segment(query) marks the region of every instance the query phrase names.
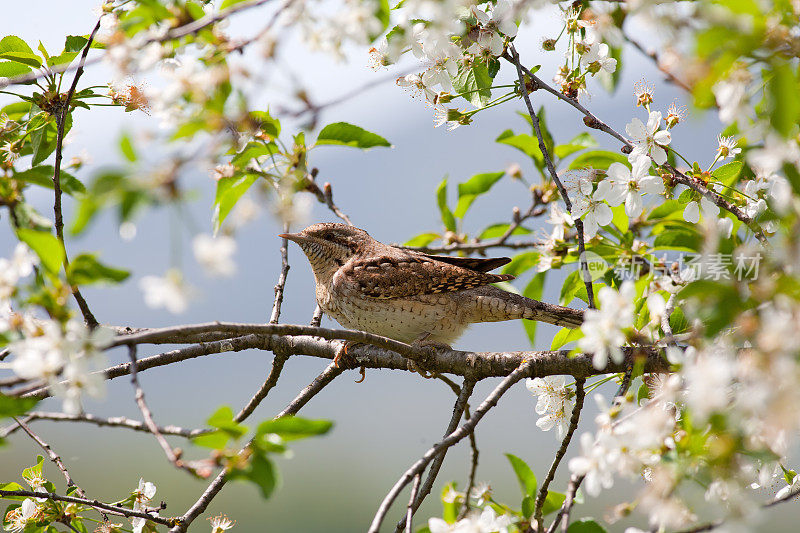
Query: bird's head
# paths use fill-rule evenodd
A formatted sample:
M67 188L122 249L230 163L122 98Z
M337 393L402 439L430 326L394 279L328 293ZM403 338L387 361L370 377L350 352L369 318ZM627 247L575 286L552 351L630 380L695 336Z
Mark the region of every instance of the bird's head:
M314 273L318 280L330 279L339 267L374 241L365 230L339 223L317 223L306 228L300 232L291 234L281 234L280 236L295 242L299 245L310 261Z

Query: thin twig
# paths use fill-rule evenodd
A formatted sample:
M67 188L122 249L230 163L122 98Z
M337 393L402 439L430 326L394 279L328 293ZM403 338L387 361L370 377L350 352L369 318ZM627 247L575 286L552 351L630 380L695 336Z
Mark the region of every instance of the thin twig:
M235 417L234 420L240 423L246 419L266 397L270 391L277 383L285 363L290 356L286 354L275 354L270 373L265 381L257 392Z
M767 241L763 232L756 222L739 208L714 191L708 188L705 182L697 178L686 175L666 163L664 167L672 173L672 178L678 183L685 185L699 193L719 207L731 213L751 229L758 240L764 245ZM513 64L518 65L536 87L545 90L584 114L584 125L605 132L618 140L629 150L633 149L632 143L622 135L602 121L576 100L562 93L546 83L513 58L510 54L506 53L502 57ZM524 95L526 89L522 89Z
M151 432L143 422L122 417L117 417L103 418L88 414L70 415L58 412L40 412L34 411L26 414L26 422L37 420L44 420L60 422L81 422L93 424L102 427L120 427L142 432ZM190 438L209 432L209 429L187 429L175 426L170 425L166 426L158 426L159 432L165 435L172 435ZM13 433L21 427L18 423L14 423L0 430L0 437L3 438Z
M573 408L567 433L564 437L547 474L540 487L536 500L533 518L537 526L537 531L544 531L542 516L544 504L548 493L548 489L550 484L554 478L559 465L565 454L580 420L580 414L583 407L585 396L584 386L585 382L585 378L577 378L575 384L575 404Z
M326 367L324 371L320 374L306 387L300 392L294 400L275 417L280 418L291 415L295 415L300 409L326 386L344 371L344 367L333 362Z
M176 519L161 517L156 514L150 514L150 512L154 513L165 508L164 505L149 512L134 511L130 509L94 500L70 496L64 496L53 493L39 492L23 490L0 490L0 497L19 497L46 498L53 501L60 501L84 505L105 511L111 514L122 516L129 518L134 517L142 518L160 524L168 526L174 525Z
M35 433L31 429L24 421L16 417L12 417L19 426L44 450L50 459L57 467L61 472L67 483L67 487L75 487L75 491L78 496L85 498L86 496L83 490L75 483L59 455L53 451L49 444L48 444Z
M500 399L510 387L525 377L529 373L535 362L527 361L522 364L502 380L500 384L492 391L476 410L472 417L444 439L432 447L402 475L385 497L379 507L369 528L369 533L377 533L390 507L404 487L436 457L442 449L447 448L457 443L471 433L486 413L497 404Z
M585 476L573 476L570 479L566 495L565 502L559 510L553 522L546 532L549 533L555 533L555 532L561 524L562 531L566 533L569 523L569 516L572 506L573 506L576 493Z
M311 320L309 325L313 327L320 327L321 321L323 314L322 308L317 304Z
M513 45L509 45L509 51L512 63L516 66L522 96L528 110L538 141L539 146L552 180L556 184L564 202L568 213L572 214L572 204L565 187L559 178L543 137L538 117L533 108L528 91L519 55ZM585 243L583 222L576 216L574 220L577 233L577 238L581 273L586 289L589 308L596 309L594 298L592 282L585 253Z
M652 60L659 71L663 73L668 81L679 87L688 93L692 95L692 88L682 80L676 76L664 66L663 66L657 53L653 50L647 50L642 44L625 33L623 33L623 38L641 53Z
M54 210L56 234L64 253L63 265L66 272L68 270L69 262L64 239L63 228L61 176L62 153L66 120L70 110L71 101L76 89L79 79L83 73L87 55L96 34L100 27L102 14L94 27L83 50L75 76L60 108L55 114L57 125L57 131L53 180L54 190ZM90 310L77 285L72 285L71 290L87 325L93 328L97 326L98 322Z
M414 478L414 480L407 509L405 521L405 533L412 533L413 529L413 517L414 511L413 506L415 501L416 501L421 479L421 474L417 474Z
M274 288L274 292L275 296L269 323L274 324L278 323L280 315L286 281L290 267L288 260L288 239L282 237L280 251L282 265L278 281ZM284 233L289 233L289 224L284 224Z
M428 475L417 496L409 504L409 512L412 516L417 510L431 491L445 458L448 448L443 448L432 461ZM474 389L476 383L474 379L465 378L464 382L460 389L454 406L452 415L443 436L445 438L455 431L466 407L468 401ZM397 523L396 531L402 531L405 524L407 524L408 518Z
M712 522L705 523L688 529L681 530L676 533L698 533L713 530L723 525L727 521L723 519L719 519ZM791 491L779 498L775 498L761 505L762 508L766 509L793 499L800 495L800 488L794 489L796 490Z
M152 413L146 403L143 390L138 380L137 368L136 345L129 345L129 355L131 362L131 382L135 391L135 400L143 416L145 425L154 436L164 452L168 460L175 466L197 476L203 477L198 470L185 463L167 441L161 433L152 416Z
M203 513L213 499L222 489L227 481L226 471L222 470L209 485L200 497L183 516L179 518L169 533L181 533L186 531L189 526L199 515ZM296 414L306 403L318 393L337 376L345 370L332 363L310 384L279 414L275 418ZM250 443L239 452L244 453Z
M315 167L309 174L309 180L305 190L314 194L317 198L319 202L327 206L334 214L348 225L353 226L353 225L349 217L334 203L333 199L332 186L329 182L325 182L321 190L315 181L318 171Z
M474 489L477 471L479 456L479 450L477 446L475 434L473 431L469 436L469 441L471 453L470 456L470 469L468 479L468 483L465 494L464 502L458 516L459 519L464 518L470 509L470 495ZM466 406L464 413L465 420L469 420L471 417L469 410L469 406Z

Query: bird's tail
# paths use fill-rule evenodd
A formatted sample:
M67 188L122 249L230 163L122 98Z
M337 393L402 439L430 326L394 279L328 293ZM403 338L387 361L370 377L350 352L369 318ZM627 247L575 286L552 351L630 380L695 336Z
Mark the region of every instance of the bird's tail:
M476 306L475 313L475 322L486 322L525 319L541 321L563 327L574 328L580 327L583 322L584 311L538 301L488 285L473 290L477 297L474 301Z

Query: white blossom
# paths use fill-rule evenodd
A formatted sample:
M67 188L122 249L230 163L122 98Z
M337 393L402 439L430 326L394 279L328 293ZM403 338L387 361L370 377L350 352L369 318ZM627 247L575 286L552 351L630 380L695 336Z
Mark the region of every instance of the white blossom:
M741 152L741 148L737 147L737 142L733 136L724 137L720 134L717 138L718 144L718 150L717 148L718 157L724 159L728 157L733 158Z
M232 237L225 235L220 235L216 237L206 234L198 234L193 240L193 250L195 258L209 275L227 277L232 276L236 271L236 266L232 258L236 250L236 242Z
M662 179L658 176L654 176L649 173L651 162L646 156L640 155L632 159L632 169L621 163L616 162L609 166L608 175L613 185L605 199L613 206L619 205L624 201L626 214L632 218L638 217L644 209L643 194L661 194L665 191Z
M626 337L622 330L633 326L633 320L634 308L633 301L636 292L632 282L626 281L621 286L619 292L608 286L604 286L598 291L599 309L586 309L584 317L584 321L580 328L585 336L578 340L578 346L583 351L594 354L593 363L594 367L600 370L605 369L609 356L616 363L622 362L624 356L620 347L626 342Z
M177 314L184 312L188 307L189 301L194 293L194 289L185 282L180 272L174 269L167 272L164 277L154 276L146 276L141 279L139 284L141 289L144 293L144 299L147 306L153 308L165 308L172 313Z
M33 272L33 267L38 263L38 259L24 243L18 243L10 260L5 258L0 258L0 302L5 301L14 294L19 280L29 275Z
M631 138L635 146L630 156L631 158L641 155L648 155L652 157L656 164L661 165L665 163L667 159L666 152L663 147L667 145L671 142L671 135L669 131L665 130L659 130L662 117L661 112L657 111L653 111L649 113L648 121L646 125L638 118L634 118L631 122L626 125L626 131Z
M609 461L610 455L604 447L597 442L591 433L583 433L580 438L581 450L578 456L571 459L568 464L569 470L577 476L585 476L583 485L587 493L593 496L597 496L603 488L607 489L613 487L613 466Z
M610 74L615 72L617 65L617 60L609 56L609 48L607 44L591 38L586 43L589 49L580 57L580 64L590 72L593 76L602 70Z
M592 191L592 185L589 179L581 178L578 183L578 193L573 200L572 216L576 218L583 218L585 239L592 239L596 234L600 226L604 226L610 223L613 219L613 214L610 208L604 201L609 194L612 186L608 179L600 182L596 190Z
M154 483L144 481L141 477L137 488L133 493L134 498L133 507L133 511L142 512L146 511L156 493L157 488ZM146 519L139 517L134 517L130 519L134 533L141 533L146 523ZM156 517L159 513L155 513Z
M565 388L565 376L548 376L544 378L526 379L526 387L538 398L535 410L537 414L542 415L536 422L537 427L544 431L548 431L555 426L557 438L562 439L568 429L573 403L570 397L570 391Z

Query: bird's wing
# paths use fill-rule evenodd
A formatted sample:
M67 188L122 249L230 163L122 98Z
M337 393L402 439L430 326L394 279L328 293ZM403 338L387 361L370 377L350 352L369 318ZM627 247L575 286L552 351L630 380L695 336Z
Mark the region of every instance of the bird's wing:
M418 295L452 292L478 287L498 282L514 279L514 276L490 274L482 271L489 264L485 263L466 262L461 264L480 267L469 268L447 261L440 261L438 257L395 249L386 253L364 258L354 258L343 266L335 275L333 281L334 285L356 291L365 296L382 299L402 298Z
M512 261L509 257L488 258L472 258L464 257L438 256L423 254L419 254L429 259L446 263L471 270L482 272L489 272Z

